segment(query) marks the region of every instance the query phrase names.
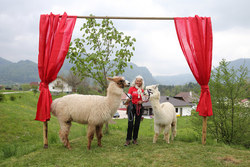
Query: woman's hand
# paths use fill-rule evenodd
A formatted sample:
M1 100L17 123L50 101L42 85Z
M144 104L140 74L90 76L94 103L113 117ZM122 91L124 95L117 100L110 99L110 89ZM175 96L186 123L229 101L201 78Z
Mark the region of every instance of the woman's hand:
M126 99L126 102L125 100L124 105L128 105L131 100L132 99Z
M142 104L144 102L140 100L139 102L138 100L138 104Z

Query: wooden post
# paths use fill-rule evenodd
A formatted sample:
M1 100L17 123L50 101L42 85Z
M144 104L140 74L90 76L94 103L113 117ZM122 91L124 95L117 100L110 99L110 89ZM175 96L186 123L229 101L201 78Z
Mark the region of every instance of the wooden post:
M202 144L205 145L206 143L206 138L207 124L207 117L205 116L203 116L203 122L202 135Z
M44 143L44 149L47 149L48 147L48 123L46 120L43 125L43 137L44 141L43 139Z

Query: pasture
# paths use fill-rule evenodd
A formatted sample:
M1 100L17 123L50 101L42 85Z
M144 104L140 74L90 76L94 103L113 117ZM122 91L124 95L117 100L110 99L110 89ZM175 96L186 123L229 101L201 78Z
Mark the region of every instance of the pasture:
M49 130L48 134L49 142L49 149L43 149L43 141L42 122L34 121L35 117L38 94L34 96L32 92L5 95L4 101L0 102L0 166L53 166L57 167L70 166L82 166L86 167L97 166L116 166L120 167L134 166L138 167L143 166L189 166L196 167L225 166L249 166L250 162L249 158L250 154L249 150L239 146L229 146L217 142L208 136L206 145L204 146L200 143L201 137L201 133L199 134L193 130L190 119L193 117L178 117L177 130L177 136L174 142L166 144L161 133L156 144L152 143L154 132L152 119L144 119L141 124L138 141L140 145L130 145L127 147L122 146L125 141L127 125L127 119L114 119L115 123L109 126L110 134L104 134L102 140L103 148L97 147L97 141L95 137L92 143L92 147L90 151L87 150L86 125L82 125L73 123L69 138L73 150L67 150L60 141L58 136L59 126L56 118L52 116L49 122Z

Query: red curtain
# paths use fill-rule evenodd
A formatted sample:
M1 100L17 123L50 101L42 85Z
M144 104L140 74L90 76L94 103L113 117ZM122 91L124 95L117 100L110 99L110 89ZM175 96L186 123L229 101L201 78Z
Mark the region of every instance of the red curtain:
M62 16L58 15L51 14L49 15L41 15L40 18L39 46L38 65L39 76L41 80L40 87L39 85L40 95L38 101L37 107L37 111L35 120L44 122L50 120L50 108L52 101L51 95L48 86L49 83L56 79L58 73L63 63L68 51L71 38L72 34L75 24L76 20L76 16L71 16L69 19L65 12Z
M198 111L200 116L209 116L213 115L212 108L211 98L209 89L208 85L210 77L212 61L212 42L213 38L212 33L211 17L200 17L196 15L195 17L181 18L174 18L176 31L182 50L190 68L196 80L201 87L201 91L200 100L198 105L196 111Z

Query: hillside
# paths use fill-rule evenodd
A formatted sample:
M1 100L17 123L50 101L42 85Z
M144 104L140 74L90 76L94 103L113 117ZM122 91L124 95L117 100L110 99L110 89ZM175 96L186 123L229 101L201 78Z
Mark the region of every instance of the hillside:
M181 75L165 76L155 76L155 79L162 85L183 85L190 82L194 82L195 83L196 81L192 74L179 74Z
M153 119L144 119L141 124L138 141L138 145L131 144L127 147L123 147L126 137L127 119L114 119L114 124L109 125L110 134L104 134L102 140L103 147L98 147L96 137L94 137L91 150L87 150L87 125L73 123L70 131L69 140L73 150L67 150L60 141L58 136L59 126L58 120L53 115L48 123L48 137L49 149L43 149L43 123L34 120L36 113L36 106L39 94L33 95L32 91L23 93L5 95L5 101L0 102L0 122L4 122L0 127L0 166L16 166L21 167L34 166L45 167L52 166L56 167L69 166L83 166L89 167L110 166L125 167L129 166L134 167L150 166L154 167L163 166L175 166L210 167L214 166L219 167L229 166L234 167L243 166L249 166L249 161L250 151L240 146L231 146L216 142L217 140L210 138L210 134L207 135L207 143L204 147L200 142L201 138L201 130L198 134L191 122L192 117L178 117L178 124L177 135L174 141L168 144L163 140L163 134L160 134L158 141L154 145L152 141L154 133ZM16 97L14 101L10 100L10 97Z
M191 74L179 74L181 75L165 76L154 76L154 77L160 84L165 85L183 85L187 83L192 82L196 83L196 81L193 75ZM238 59L230 62L228 66L230 68L238 69L243 65L248 68L248 76L250 79L250 58L241 58L243 59Z
M4 59L0 57L0 84L6 84L25 83L29 83L33 81L39 81L38 71L37 66L37 64L33 62L28 60L20 61L16 63L13 63Z
M9 84L22 83L28 83L38 81L40 81L38 74L37 63L28 60L20 61L16 63L7 60L0 57L0 84L11 85ZM140 67L133 63L128 63L128 67L125 69L125 73L123 74L122 74L127 80L132 81L137 75L141 75L144 77L146 85L157 84L157 83L163 85L183 85L190 82L196 82L192 74L184 74L169 76L153 76L149 70L145 67ZM250 70L250 58L246 59L238 59L234 61L230 62L229 67L233 67L236 69L240 67L240 66L244 64ZM67 75L70 69L73 65L69 63L67 59L66 59L59 73L60 76L62 74ZM128 68L131 64L133 67L133 69ZM250 77L250 73L249 71L248 76L249 77Z
M38 75L38 72L37 63L28 60L22 61L20 61L16 63L13 63L0 57L0 84L7 84L24 83L28 83L37 81L41 81ZM125 72L123 75L127 80L132 81L137 75L141 75L145 78L145 82L148 84L155 84L157 83L150 72L146 67L139 67L135 64L133 63L129 63L127 69L126 67ZM59 73L60 76L62 74L67 75L70 69L73 65L69 63L70 62L66 59ZM133 67L133 69L128 68L131 64Z

